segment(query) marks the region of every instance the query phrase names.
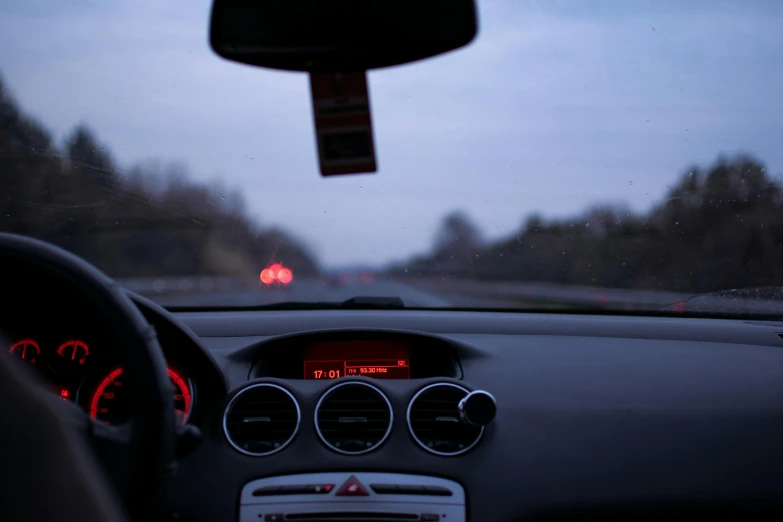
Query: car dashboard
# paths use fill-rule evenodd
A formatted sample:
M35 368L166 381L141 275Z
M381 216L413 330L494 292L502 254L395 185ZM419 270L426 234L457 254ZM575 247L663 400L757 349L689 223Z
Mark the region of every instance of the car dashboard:
M166 506L171 518L182 521L381 520L459 521L685 519L719 516L749 521L780 517L783 500L783 323L687 318L412 310L182 311L171 313L134 294L134 301L156 330L168 363L179 421L200 429L201 443L181 459L167 491ZM35 364L55 394L78 403L93 417L108 424L125 422L121 373L105 335L71 304L53 326L11 321L9 354Z

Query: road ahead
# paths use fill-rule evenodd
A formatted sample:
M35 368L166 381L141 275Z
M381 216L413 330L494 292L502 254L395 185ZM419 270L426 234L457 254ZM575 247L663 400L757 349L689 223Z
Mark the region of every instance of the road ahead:
M301 302L340 302L357 296L399 297L407 307L513 308L543 307L608 308L659 310L688 296L666 292L610 289L591 287L570 287L541 283L485 283L470 281L426 281L420 280L402 281L379 279L365 283L355 280L338 285L330 284L320 279L298 279L286 287L267 287L251 279L180 278L178 279L130 280L121 282L128 288L151 298L164 306L179 307L251 307L288 301Z
M214 307L225 306L250 307L286 301L317 302L338 302L358 296L397 297L401 298L406 306L421 307L443 307L454 306L451 302L404 284L391 281L380 281L367 284L357 283L348 283L338 287L330 286L319 280L298 280L285 287L263 287L259 284L241 290L176 292L166 293L158 296L145 292L150 297L164 306L187 306Z

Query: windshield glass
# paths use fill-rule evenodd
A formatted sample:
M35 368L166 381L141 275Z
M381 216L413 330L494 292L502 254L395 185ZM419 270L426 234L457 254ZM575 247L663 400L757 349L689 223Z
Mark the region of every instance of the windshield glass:
M217 57L207 43L211 1L5 0L0 13L0 230L42 238L80 255L133 290L167 305L186 307L254 306L282 302L340 302L356 296L398 297L410 307L660 310L668 305L686 311L688 298L710 292L783 285L783 96L783 1L568 1L478 0L480 34L469 47L431 59L368 73L378 167L376 174L323 178L319 175L308 75L243 66Z

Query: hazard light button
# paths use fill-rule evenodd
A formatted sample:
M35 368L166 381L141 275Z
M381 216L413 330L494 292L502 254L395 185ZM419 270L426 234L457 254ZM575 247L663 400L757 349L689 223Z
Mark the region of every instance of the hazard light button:
M351 475L342 485L335 494L337 496L369 496L369 492L367 490L355 476Z

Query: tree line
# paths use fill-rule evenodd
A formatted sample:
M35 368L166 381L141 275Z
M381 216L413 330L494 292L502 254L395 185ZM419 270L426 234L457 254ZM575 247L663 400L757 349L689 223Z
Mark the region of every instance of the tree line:
M255 275L271 262L282 261L298 275L313 275L319 272L318 262L304 245L281 229L263 226L247 216L241 196L219 186L194 182L182 165L160 166L150 162L127 170L119 169L107 148L100 144L93 133L83 125L75 128L62 146L58 146L43 127L22 113L0 78L0 231L19 233L48 241L63 247L88 260L114 277L202 275Z
M506 281L534 281L610 287L672 290L701 293L720 289L783 285L783 189L758 159L747 155L719 158L710 166L687 168L659 202L644 214L615 205L595 205L573 218L547 220L536 214L529 216L512 235L487 242L467 214L455 211L442 220L431 251L389 268L391 274L422 277ZM76 128L60 146L41 125L24 115L0 81L0 230L44 239L76 253L115 277L202 275L254 275L271 262L282 261L298 275L319 274L318 262L305 246L284 230L264 226L248 216L241 196L222 187L193 181L183 166L149 163L122 170L117 166L110 153L84 125Z
M575 285L679 291L701 293L725 289L783 285L783 200L780 182L771 177L763 164L749 154L733 157L720 157L706 169L696 166L686 169L664 197L647 212L638 214L617 205L595 205L574 218L546 220L538 215L530 215L515 233L496 241L485 242L468 215L455 211L444 219L436 236L432 251L391 268L393 274L428 277L506 281L536 281Z

